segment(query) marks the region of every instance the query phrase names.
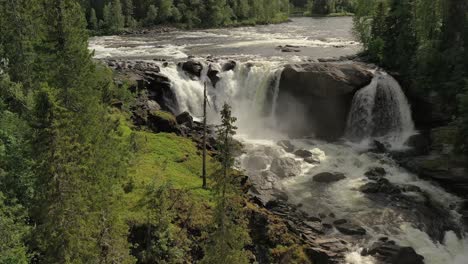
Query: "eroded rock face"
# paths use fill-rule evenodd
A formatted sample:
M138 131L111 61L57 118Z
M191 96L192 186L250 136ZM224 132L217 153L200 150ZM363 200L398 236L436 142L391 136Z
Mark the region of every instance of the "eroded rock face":
M281 123L282 129L293 136L301 136L313 134L320 139L331 140L335 140L343 135L347 118L355 92L371 82L373 75L368 69L363 66L353 63L309 63L300 65L288 65L283 71L281 78L279 95L278 100L277 115Z

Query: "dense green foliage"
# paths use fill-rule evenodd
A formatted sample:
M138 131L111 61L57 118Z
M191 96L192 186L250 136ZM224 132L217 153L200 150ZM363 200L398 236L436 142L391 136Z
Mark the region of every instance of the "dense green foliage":
M275 23L287 20L289 13L289 0L199 0L195 1L185 0L112 0L90 1L82 0L81 2L88 19L88 28L92 30L96 33L107 34L116 34L123 31L125 27L132 28L132 27L143 26L147 27L164 24L171 24L189 28L196 27L213 27L263 23Z
M356 0L297 0L291 2L297 7L304 9L304 15L309 16L320 16L327 15L331 16L344 15L350 15L354 12L355 8Z
M468 135L466 81L468 74L467 60L468 54L467 44L468 40L467 3L463 0L451 0L447 1L439 0L358 0L356 7L356 15L354 23L356 34L364 45L365 51L369 58L387 68L399 72L405 80L410 80L414 86L422 93L436 93L445 103L445 111L460 117L465 133L462 137L465 142L460 144L460 148L468 150L468 143L466 139ZM459 102L458 106L453 102Z

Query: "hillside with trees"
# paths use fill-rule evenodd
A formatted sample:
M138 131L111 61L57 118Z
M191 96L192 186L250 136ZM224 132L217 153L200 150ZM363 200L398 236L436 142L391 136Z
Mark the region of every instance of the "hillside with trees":
M413 89L416 94L431 96L433 101L437 101L441 112L446 113L448 121L453 121L463 128L459 133L458 151L468 152L468 141L466 141L468 133L468 95L467 86L468 66L467 62L468 54L468 42L467 3L463 0L418 0L384 1L360 0L356 4L356 16L354 22L354 26L356 34L364 46L365 52L369 59L388 69L398 72L401 80Z

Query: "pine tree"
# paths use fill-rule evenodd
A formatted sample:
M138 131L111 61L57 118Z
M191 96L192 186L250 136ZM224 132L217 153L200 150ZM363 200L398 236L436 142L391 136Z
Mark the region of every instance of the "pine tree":
M28 254L28 250L25 244L26 238L30 231L30 229L26 224L26 216L25 209L18 205L7 205L7 201L2 193L0 191L0 259L0 263L29 264L31 256Z
M145 19L145 25L148 26L155 25L157 18L158 14L158 10L154 5L150 5Z
M125 171L120 145L115 134L115 126L109 119L102 101L102 84L97 80L102 77L90 57L87 45L86 22L78 4L72 0L57 0L46 3L43 11L49 26L42 56L47 57L47 70L46 83L36 94L33 125L34 129L33 139L38 193L34 217L37 221L36 242L41 252L41 260L45 263L132 263L133 259L129 255L129 246L126 238L128 231L119 214L121 188L118 184Z
M40 24L36 15L40 6L37 1L29 0L16 0L14 1L3 1L0 5L0 44L3 48L0 52L0 58L8 60L8 67L6 70L13 82L22 82L26 89L32 89L32 84L35 77L33 73L33 69L36 58L34 51L34 45L39 41L41 30L39 27Z
M92 30L98 30L98 21L95 10L94 9L93 7L90 12L89 23L89 28Z
M173 0L159 0L158 10L159 14L158 20L160 21L158 22L164 23L168 21L172 16Z
M221 125L218 126L218 138L221 142L219 145L221 156L222 169L214 174L214 188L216 195L216 204L214 222L216 228L215 232L211 235L211 240L205 253L205 257L202 262L206 264L215 264L219 263L234 264L248 263L248 259L243 247L248 241L248 234L247 234L241 206L242 201L240 189L240 185L235 176L231 173L234 162L233 155L232 136L235 135L237 129L234 125L236 118L232 117L231 108L228 104L224 104L221 113Z

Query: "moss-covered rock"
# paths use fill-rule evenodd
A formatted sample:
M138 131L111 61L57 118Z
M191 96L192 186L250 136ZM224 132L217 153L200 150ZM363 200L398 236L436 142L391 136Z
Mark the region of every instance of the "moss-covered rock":
M153 131L157 133L162 132L181 134L180 128L178 126L176 119L174 115L168 112L160 110L156 111L151 111L148 116L147 123L148 121L148 127Z

